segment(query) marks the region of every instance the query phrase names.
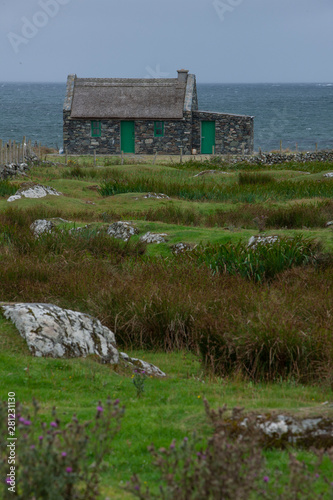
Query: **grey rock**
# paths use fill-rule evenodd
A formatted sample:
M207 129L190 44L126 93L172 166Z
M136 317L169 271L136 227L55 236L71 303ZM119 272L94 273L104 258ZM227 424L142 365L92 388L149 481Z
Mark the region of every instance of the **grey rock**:
M333 221L330 221L326 223L326 227L328 227L333 226Z
M87 314L66 309L62 309L52 304L30 303L0 303L0 309L3 313L4 317L12 321L18 330L21 336L25 339L32 354L38 357L67 358L84 357L91 355L97 355L104 363L117 364L122 361L126 366L130 366L153 376L163 377L167 376L159 368L152 364L136 358L131 358L127 354L118 352L114 333L106 327L97 319Z
M254 236L250 237L248 244L248 247L255 248L256 248L258 244L262 244L267 245L273 244L279 241L279 236L275 235L273 236Z
M131 366L141 372L143 372L143 371L148 375L160 377L164 377L167 375L157 367L154 365L145 361L136 358L132 358L127 355L126 353L120 352L120 357L125 361L127 365Z
M138 229L133 226L130 222L123 221L119 221L112 224L108 227L107 232L108 235L118 239L123 239L121 240L127 241L129 240L131 236L132 236L139 233Z
M161 234L148 232L142 236L140 237L140 241L150 244L151 243L156 243L158 244L166 242L166 239L165 239L168 235L165 233L159 233Z
M171 247L174 254L179 255L177 254L183 253L187 251L191 251L195 248L196 244L195 246L188 245L190 244L180 242L176 244Z
M19 189L13 196L9 197L7 201L10 202L17 200L23 197L36 199L46 197L44 196L51 195L59 196L63 193L57 192L53 187L38 185L39 184L26 188Z
M119 362L119 357L114 334L107 328L102 325L99 320L89 315L74 311L60 308L52 304L23 303L5 304L0 306L3 311L5 317L13 322L21 335L26 341L30 350L35 356L42 357L66 358L85 357L91 354L98 355L104 362L115 364Z
M55 224L51 221L43 219L39 219L35 221L30 225L30 228L36 237L39 237L41 234L46 233L50 233L55 226Z
M146 199L170 199L168 195L161 193L148 193L143 197Z
M328 178L332 178L333 176L333 172L329 172L329 173L324 174L324 177Z

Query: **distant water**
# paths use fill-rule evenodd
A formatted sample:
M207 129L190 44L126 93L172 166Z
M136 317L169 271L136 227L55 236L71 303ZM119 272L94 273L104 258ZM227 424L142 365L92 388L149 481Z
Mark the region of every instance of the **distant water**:
M320 149L333 149L333 84L198 84L199 107L201 110L250 115L255 117L255 151L260 147L265 151L280 148L280 139L284 148L295 149L297 142L299 150L314 150L317 142ZM45 145L62 148L62 107L65 95L65 84L53 83L0 83L0 139L21 141L24 136Z

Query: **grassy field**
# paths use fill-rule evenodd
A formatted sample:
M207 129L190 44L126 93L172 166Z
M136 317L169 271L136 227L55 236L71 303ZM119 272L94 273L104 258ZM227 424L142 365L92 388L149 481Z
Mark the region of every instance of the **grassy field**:
M62 360L33 358L12 325L0 316L0 398L5 401L10 390L30 409L33 396L39 401L43 418L50 421L52 407L56 405L60 419L67 423L74 412L82 419L92 418L97 404L109 395L125 406L125 417L101 476L102 498L123 499L134 497L121 488L136 473L156 490L160 481L147 448L153 441L157 447L168 447L173 438L180 442L195 431L206 440L212 431L205 418L204 397L214 409L225 404L258 411L285 411L300 415L333 415L333 349L332 324L333 232L326 224L333 219L333 180L323 176L333 170L333 163L292 164L264 167L192 161L183 164L166 162L131 164L129 158L120 166L111 158L98 159L96 168L85 157L65 163L35 165L27 177L0 183L0 301L48 302L94 315L115 332L118 344L125 351L155 364L168 374L166 379L147 378L144 396L137 399L131 372L99 364L94 359ZM25 182L38 183L56 188L64 196L48 196L42 199L22 199L8 204L7 197ZM259 259L246 248L250 236L259 235L279 235L284 242L272 257L272 252L261 253ZM127 243L107 238L102 230L117 220L132 220L140 232ZM71 222L61 222L54 233L35 239L28 226L37 218L61 218ZM272 476L275 469L288 470L288 451L265 450L267 475ZM146 245L138 240L146 231L167 233L167 243ZM196 248L176 257L171 248L180 241ZM316 491L331 499L331 491L319 479ZM286 248L293 248L288 240L300 241L299 249L286 259ZM90 225L83 234L68 234L67 228ZM298 457L311 463L313 453L296 450ZM143 197L149 192L163 193L170 198L155 199ZM333 481L329 461L324 460L323 470ZM217 172L194 176L210 168Z

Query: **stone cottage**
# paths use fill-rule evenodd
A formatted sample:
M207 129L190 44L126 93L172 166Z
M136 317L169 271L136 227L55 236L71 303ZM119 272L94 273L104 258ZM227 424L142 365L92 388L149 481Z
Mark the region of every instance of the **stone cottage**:
M180 154L180 147L186 155L195 153L210 154L244 153L249 154L253 152L253 117L204 111L199 111L195 75L189 74L187 70L178 70L178 78L156 79L79 78L75 75L68 75L66 95L63 111L64 148L70 154L108 154L132 153L139 154Z

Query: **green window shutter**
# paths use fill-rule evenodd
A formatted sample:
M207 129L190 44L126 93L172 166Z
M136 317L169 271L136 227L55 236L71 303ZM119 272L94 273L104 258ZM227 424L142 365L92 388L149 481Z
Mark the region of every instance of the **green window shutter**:
M163 137L164 135L164 122L162 121L155 121L154 124L154 136L157 137Z
M94 137L100 137L101 135L101 122L99 121L91 121L91 136Z

